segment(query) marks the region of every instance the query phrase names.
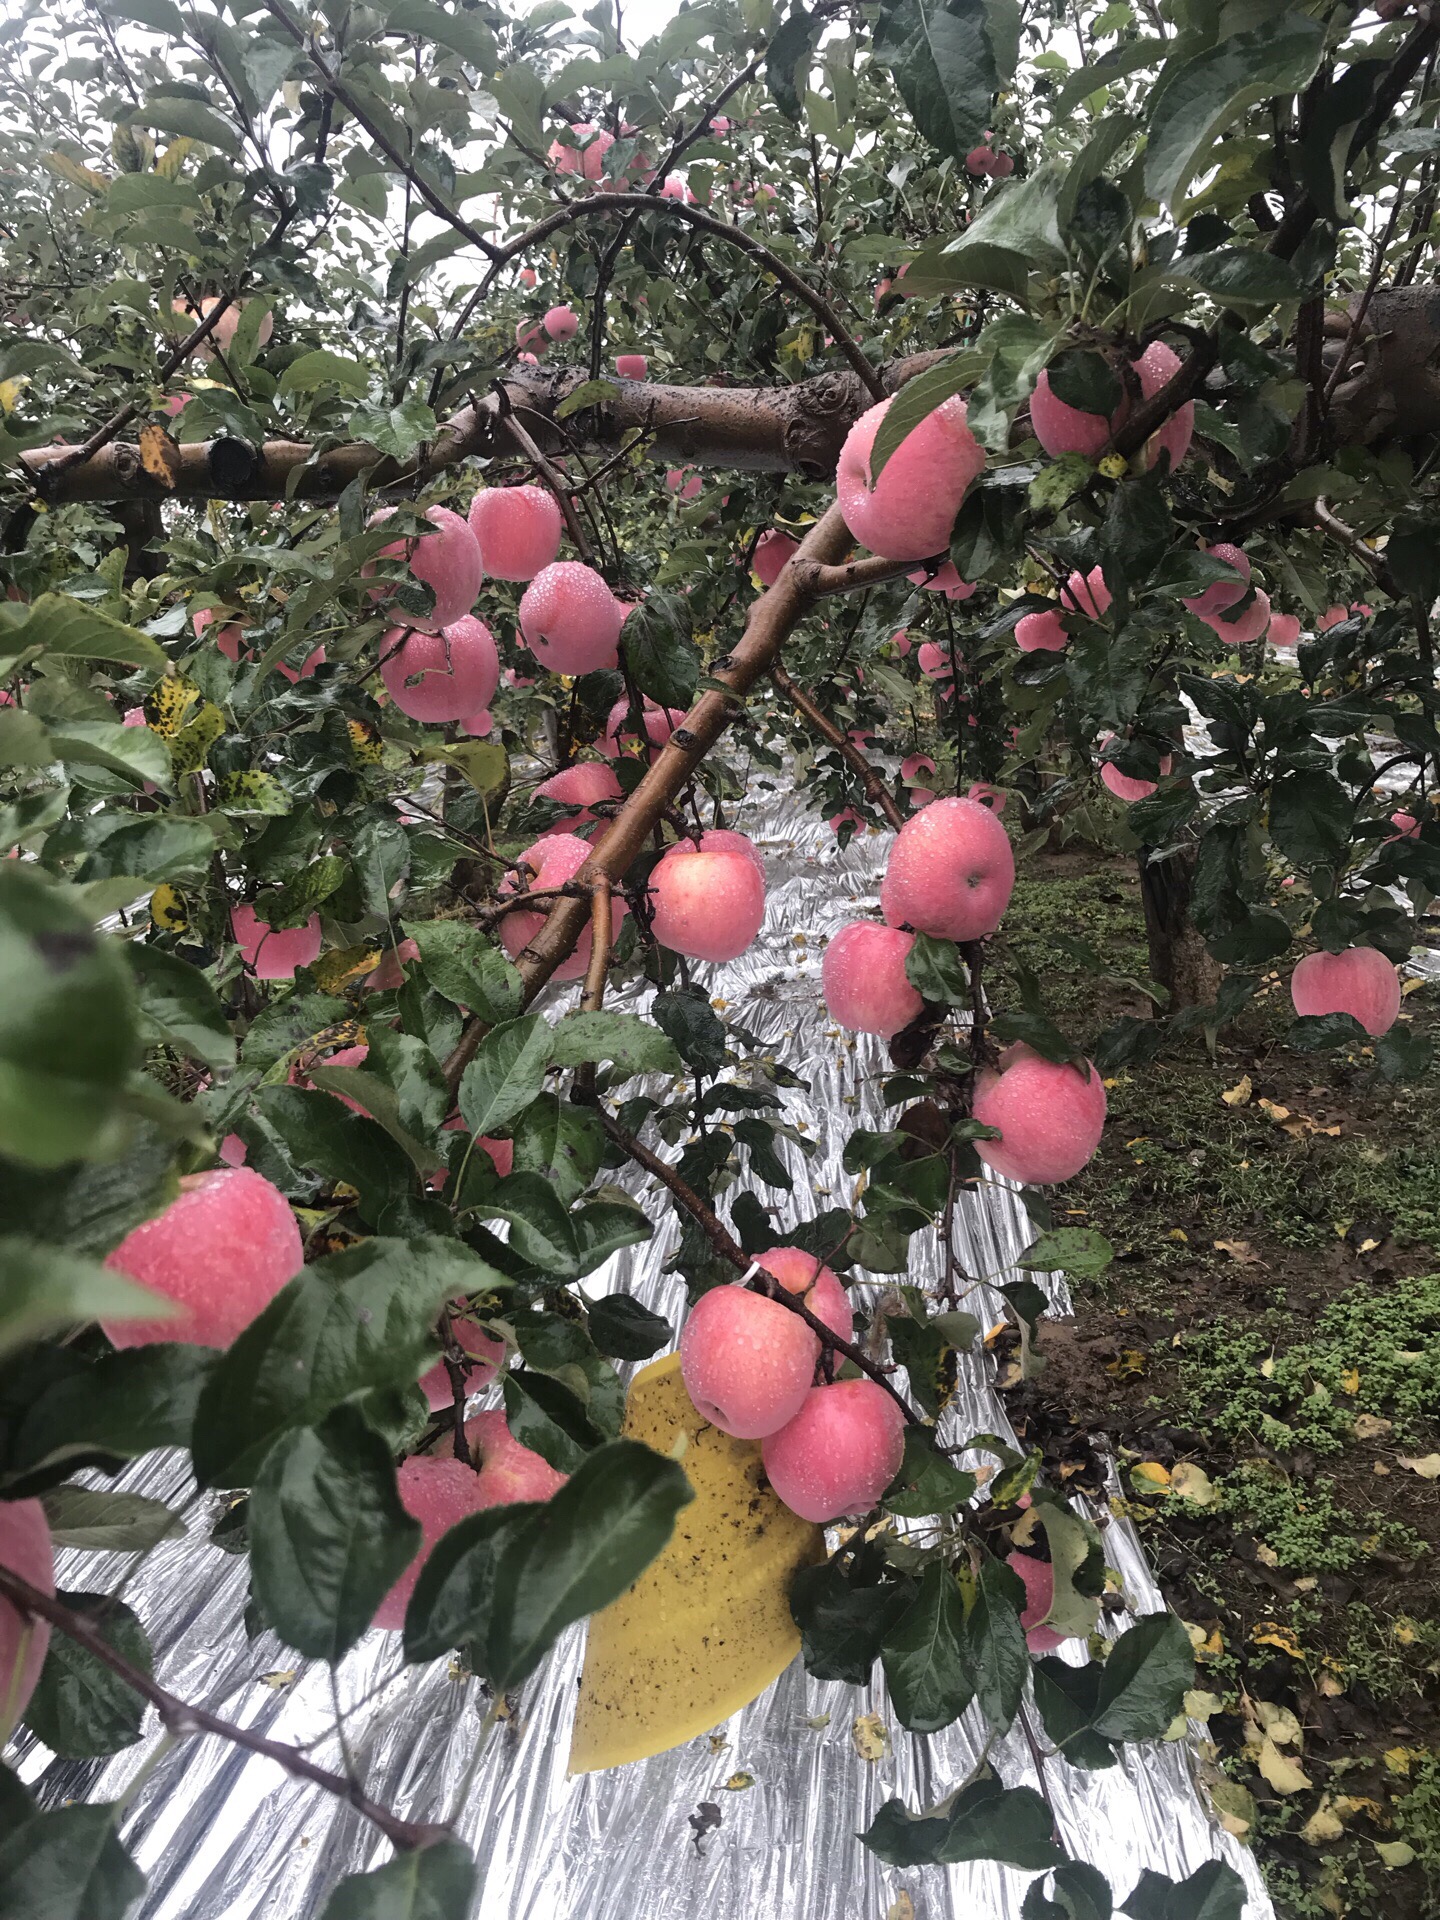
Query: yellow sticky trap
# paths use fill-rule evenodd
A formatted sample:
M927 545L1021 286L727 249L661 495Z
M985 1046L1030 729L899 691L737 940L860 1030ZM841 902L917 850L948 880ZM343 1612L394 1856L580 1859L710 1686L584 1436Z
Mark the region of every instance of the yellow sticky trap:
M570 1774L598 1771L652 1756L704 1734L754 1699L791 1663L801 1646L788 1604L789 1584L800 1569L823 1558L823 1531L792 1514L762 1480L760 1444L732 1438L701 1419L687 1396L676 1354L642 1368L629 1387L623 1432L682 1464L696 1496L681 1512L667 1548L619 1599L591 1618L569 1757Z

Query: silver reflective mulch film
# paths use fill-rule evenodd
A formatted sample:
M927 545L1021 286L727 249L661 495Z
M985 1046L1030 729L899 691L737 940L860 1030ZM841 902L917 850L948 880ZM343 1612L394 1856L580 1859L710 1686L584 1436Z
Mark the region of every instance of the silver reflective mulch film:
M265 1735L307 1745L316 1761L340 1769L334 1702L343 1709L350 1758L371 1795L411 1820L450 1820L488 1867L474 1920L882 1920L904 1888L919 1920L1016 1920L1030 1875L987 1864L899 1872L880 1863L855 1838L884 1800L897 1795L915 1810L961 1784L979 1759L983 1736L975 1709L939 1736L911 1737L892 1717L880 1682L867 1690L809 1680L798 1661L754 1703L712 1734L643 1763L572 1781L564 1773L584 1634L574 1630L525 1688L468 1786L469 1761L486 1703L477 1684L448 1667L402 1668L398 1634L371 1632L331 1676L322 1664L297 1663L270 1633L245 1640L246 1564L208 1544L209 1502L188 1506L189 1537L162 1542L125 1587L154 1644L158 1677L174 1692ZM142 1743L104 1762L63 1762L21 1739L19 1769L47 1804L131 1796L121 1831L150 1882L137 1914L158 1920L312 1920L336 1879L387 1859L389 1847L350 1809L260 1759L208 1738L162 1749L152 1713ZM762 939L737 963L701 971L713 995L805 1083L786 1093L787 1119L818 1145L812 1160L781 1141L797 1183L793 1196L765 1190L783 1222L844 1200L852 1183L839 1164L844 1135L853 1124L885 1125L879 1090L888 1067L881 1043L838 1033L819 996L823 943L849 918L871 906L890 835L863 834L842 853L827 828L784 792L760 788L737 819L766 854L770 891ZM1219 1829L1193 1779L1193 1750L1183 1742L1127 1748L1115 1769L1083 1773L1053 1759L1044 1767L1066 1849L1101 1868L1122 1897L1147 1867L1181 1878L1217 1854L1233 1863L1250 1889L1244 1920L1269 1920L1272 1910L1251 1857ZM1013 1193L998 1184L960 1203L956 1250L967 1273L997 1275L1031 1236ZM684 1284L662 1273L677 1231L667 1203L651 1202L661 1223L653 1242L619 1254L586 1285L598 1294L624 1288L679 1325ZM986 1356L968 1360L946 1433L1009 1432ZM1136 1614L1162 1604L1133 1529L1092 1507ZM118 1483L179 1505L194 1493L176 1456L151 1456ZM68 1589L113 1590L128 1568L121 1556L65 1554L59 1582ZM1035 1769L1018 1728L990 1756L1006 1786L1036 1781ZM883 1758L863 1759L853 1737L857 1716L880 1715L889 1739ZM935 1235L914 1238L912 1281L934 1285L941 1274ZM965 1305L998 1318L996 1297ZM643 1005L633 991L609 1003Z

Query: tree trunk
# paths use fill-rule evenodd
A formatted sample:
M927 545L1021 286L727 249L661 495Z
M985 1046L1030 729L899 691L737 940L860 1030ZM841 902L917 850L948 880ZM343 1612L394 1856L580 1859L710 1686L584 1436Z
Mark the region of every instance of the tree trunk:
M1190 913L1196 856L1189 852L1175 853L1163 860L1147 862L1143 849L1139 862L1139 877L1146 921L1151 978L1170 993L1168 1011L1214 1003L1224 970L1210 955Z

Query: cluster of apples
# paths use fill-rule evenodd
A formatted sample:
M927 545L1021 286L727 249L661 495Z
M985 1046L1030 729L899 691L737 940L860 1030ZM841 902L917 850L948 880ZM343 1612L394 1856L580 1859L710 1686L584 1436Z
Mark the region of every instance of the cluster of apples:
M820 1524L871 1507L894 1478L904 1453L904 1420L895 1400L871 1379L816 1381L822 1343L806 1321L780 1303L741 1284L716 1287L703 1295L688 1316L680 1338L681 1372L692 1403L703 1417L732 1437L761 1441L765 1472L778 1497L800 1517ZM756 1264L843 1341L853 1337L853 1314L839 1278L815 1256L796 1247L778 1247L760 1256Z

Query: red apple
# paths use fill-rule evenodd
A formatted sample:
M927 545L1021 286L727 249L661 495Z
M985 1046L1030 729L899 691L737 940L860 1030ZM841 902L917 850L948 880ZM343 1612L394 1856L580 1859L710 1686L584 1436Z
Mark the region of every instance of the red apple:
M487 708L499 684L498 650L489 626L471 615L435 634L392 628L381 642L380 676L396 705L411 718L433 724L453 722Z
M618 642L626 611L599 573L582 563L562 561L545 566L531 581L521 599L519 613L522 639L544 666L557 673L578 675L618 666Z
M685 1387L698 1412L715 1426L737 1438L756 1439L775 1432L797 1415L809 1392L821 1346L817 1337L792 1311L742 1286L720 1285L703 1294L687 1318L678 1344Z
M953 797L939 800L906 822L897 836L881 886L881 910L888 925L958 941L978 940L994 932L1008 906L1015 879L1013 849L1003 826L990 808L971 798Z
M559 505L549 490L534 486L488 488L476 494L468 511L468 522L478 544L484 572L490 578L527 582L556 558L562 537L563 519Z
M275 931L258 917L252 904L240 903L231 910L231 929L245 963L258 979L291 980L298 968L310 966L318 956L323 941L319 914L312 914L302 927Z
M699 849L689 840L672 847L651 872L652 929L661 946L693 958L712 961L733 960L751 945L764 918L765 880L757 861L730 847L705 847L706 834Z
M892 404L888 399L867 410L851 429L840 454L836 480L839 508L853 537L874 552L892 560L920 560L945 550L962 501L984 466L986 456L968 428L964 398L955 394L923 419L900 443L875 482L871 474L871 451L881 423Z
M1351 947L1338 953L1320 952L1306 956L1296 965L1291 978L1291 997L1297 1014L1304 1017L1344 1012L1352 1015L1373 1038L1385 1034L1397 1020L1402 996L1396 969L1384 954L1372 947Z
M477 541L466 521L450 509L438 505L427 508L424 516L436 529L435 533L407 537L384 547L378 557L390 559L407 558L412 577L432 590L434 604L431 613L423 617L404 615L403 625L433 633L453 625L470 612L480 588L483 573ZM384 508L371 517L369 524L373 529L393 517L394 509ZM372 590L372 598L385 599L391 595L389 584ZM373 577L374 563L367 562L361 571L364 577Z
M762 1456L767 1476L780 1500L801 1517L819 1524L870 1509L894 1478L904 1454L904 1418L895 1401L872 1379L842 1380L812 1388L794 1418L764 1438Z
M906 977L905 962L915 936L866 920L847 925L829 942L822 964L822 988L829 1015L841 1026L850 1030L874 1033L888 1039L915 1019L923 1009L923 998Z
M978 1075L972 1112L977 1121L1000 1130L1001 1138L976 1141L977 1153L994 1171L1025 1184L1050 1184L1070 1179L1088 1163L1099 1145L1106 1113L1106 1093L1097 1071L1087 1062L1088 1074L1073 1064L1055 1064L1019 1042L1002 1053L998 1072L987 1070Z

